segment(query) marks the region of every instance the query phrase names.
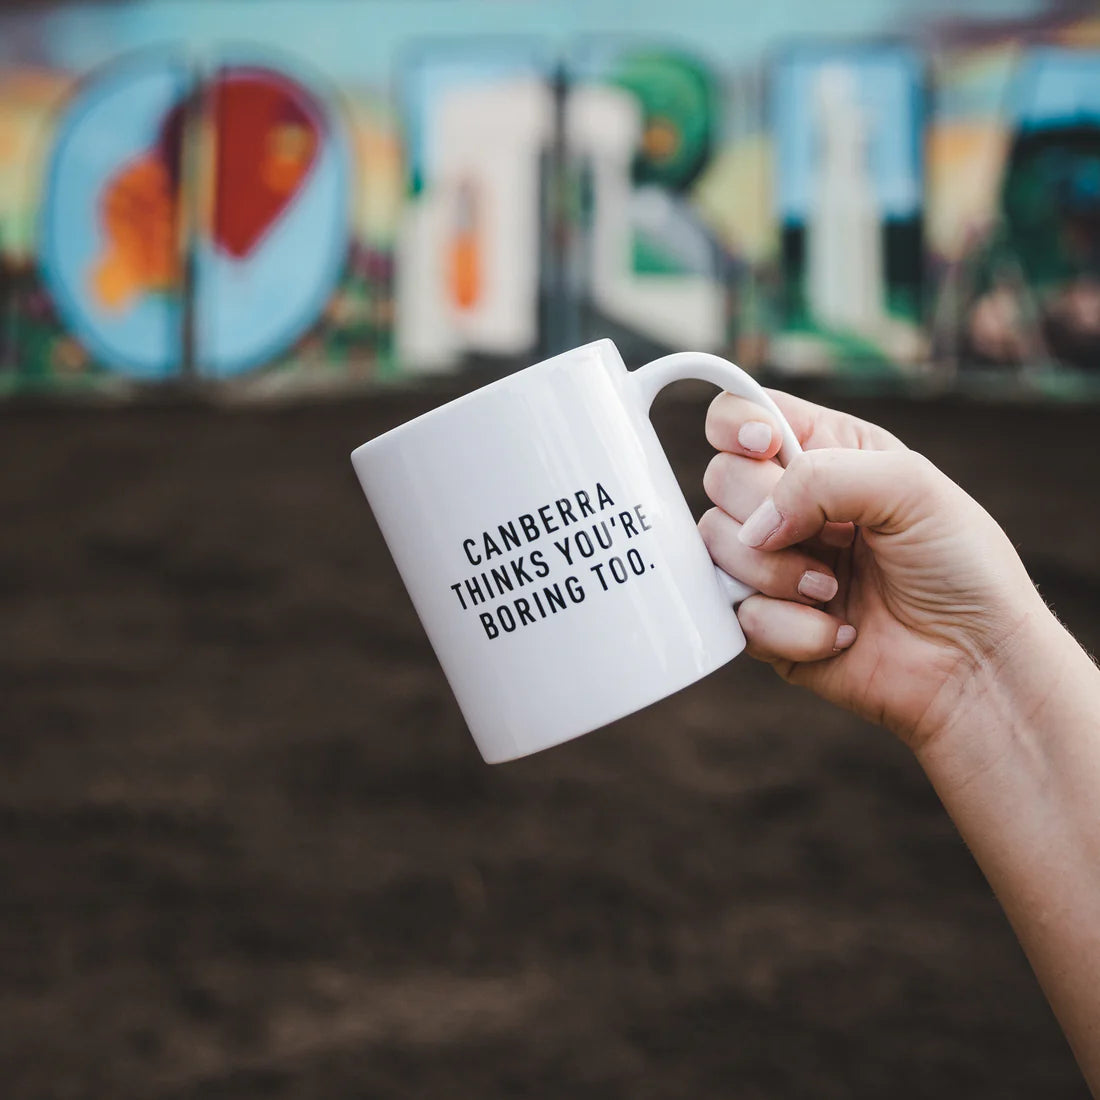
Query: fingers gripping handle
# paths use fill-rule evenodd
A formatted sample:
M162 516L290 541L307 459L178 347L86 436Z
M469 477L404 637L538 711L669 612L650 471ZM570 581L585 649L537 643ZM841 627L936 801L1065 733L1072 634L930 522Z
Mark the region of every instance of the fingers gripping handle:
M692 378L710 382L725 391L747 399L769 411L778 423L782 441L778 457L784 467L802 450L800 444L777 405L750 375L730 362L712 354L687 352L674 354L657 359L631 373L631 377L639 390L644 409L648 412L657 393L667 385L675 381ZM715 566L716 575L723 592L734 607L756 591Z
M746 398L769 411L777 421L781 434L782 444L778 456L782 465L786 466L802 449L790 426L776 404L752 377L733 363L711 354L687 352L669 355L655 360L631 373L631 377L640 391L644 407L647 411L659 391L672 382L690 378L707 381L730 393Z

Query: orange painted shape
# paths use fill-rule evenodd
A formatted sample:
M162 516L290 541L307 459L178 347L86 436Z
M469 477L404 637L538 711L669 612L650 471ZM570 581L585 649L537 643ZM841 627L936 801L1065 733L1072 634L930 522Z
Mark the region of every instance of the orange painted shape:
M463 310L470 310L476 305L481 293L481 268L478 235L478 197L474 185L468 181L460 185L457 198L458 205L455 232L450 245L449 266L450 293L454 304Z
M112 312L123 311L144 293L167 290L178 280L179 268L176 234L177 192L169 167L157 150L129 162L108 181L101 194L99 208L105 246L91 273L91 289L101 307Z

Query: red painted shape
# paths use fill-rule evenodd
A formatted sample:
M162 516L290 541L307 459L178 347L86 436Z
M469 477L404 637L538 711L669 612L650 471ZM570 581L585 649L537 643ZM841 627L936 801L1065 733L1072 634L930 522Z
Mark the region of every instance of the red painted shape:
M289 78L267 69L232 69L219 74L210 87L215 132L215 201L212 226L215 244L237 260L249 256L301 190L317 158L322 138L322 124L307 92Z

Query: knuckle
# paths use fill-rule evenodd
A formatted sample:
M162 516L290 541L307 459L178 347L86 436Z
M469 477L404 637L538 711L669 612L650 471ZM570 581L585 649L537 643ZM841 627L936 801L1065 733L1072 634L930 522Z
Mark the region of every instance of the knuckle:
M832 447L807 452L807 456L812 477L826 477L845 461L852 452L844 448Z
M798 507L809 507L820 497L822 488L844 473L843 466L845 456L842 449L832 448L823 448L804 452L796 456L789 465L784 478L786 484L784 488L789 500Z
M718 394L709 405L705 420L705 434L708 442L713 446L720 448L722 440L726 434L727 418L726 411L728 407L727 394L723 392Z
M938 483L943 479L943 475L930 459L916 451L905 452L918 475L925 481Z
M788 465L777 488L784 494L790 503L794 503L805 497L820 474L825 451L807 451L796 455Z
M764 610L767 606L767 597L760 595L751 595L739 605L737 612L738 619L746 635L758 635L761 631Z
M712 545L716 538L722 525L724 514L718 507L712 507L703 514L698 523L698 529L708 547Z
M904 479L903 484L919 490L924 493L938 492L943 489L946 478L930 460L918 452L910 450L898 453L899 477Z
M802 484L806 482L814 475L821 451L804 451L794 456L786 468L786 479L795 484Z
M708 498L716 504L720 503L720 498L726 481L728 462L728 457L723 453L718 453L710 460L703 476L703 488Z
M932 465L922 454L914 450L908 450L898 453L896 460L900 468L915 476L926 476Z

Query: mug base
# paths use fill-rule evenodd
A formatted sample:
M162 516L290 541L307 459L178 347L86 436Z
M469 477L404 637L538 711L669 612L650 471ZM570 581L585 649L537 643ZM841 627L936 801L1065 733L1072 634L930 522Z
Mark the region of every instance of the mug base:
M738 644L728 653L708 667L698 671L674 687L664 687L650 696L630 705L608 708L606 714L595 714L579 728L527 738L521 735L515 738L511 748L504 748L500 743L507 738L493 737L493 746L487 746L474 734L479 751L486 764L494 765L511 762L577 739L645 709L688 688L728 664L743 652L747 643L742 635Z

